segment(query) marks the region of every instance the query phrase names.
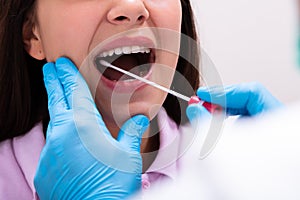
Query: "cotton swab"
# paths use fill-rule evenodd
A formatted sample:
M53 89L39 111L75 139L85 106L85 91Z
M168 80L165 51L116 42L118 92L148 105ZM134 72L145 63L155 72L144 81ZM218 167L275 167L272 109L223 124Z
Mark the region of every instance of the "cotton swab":
M172 90L162 86L156 83L144 78L130 72L115 66L111 64L106 61L102 60L100 60L99 63L106 67L109 67L120 72L138 80L139 80L147 84L159 89L163 91L171 94L175 96L188 102L190 102L192 98L195 102L195 98L194 97L188 97L184 95ZM202 103L204 102L199 100L198 104L199 103L202 102Z

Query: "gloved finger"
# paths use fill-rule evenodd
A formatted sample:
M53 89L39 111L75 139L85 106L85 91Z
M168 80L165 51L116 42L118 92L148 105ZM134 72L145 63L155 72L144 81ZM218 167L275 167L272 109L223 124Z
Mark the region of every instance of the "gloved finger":
M237 108L244 108L248 103L252 103L248 101L251 101L257 103L263 102L258 100L267 94L271 95L270 94L261 84L257 83L241 83L243 84L231 85L223 87L203 87L198 89L197 92L197 96L202 99L202 100L221 105L222 107Z
M238 90L239 90L237 87L233 86L228 86L224 87L221 86L217 87L202 87L197 90L197 95L201 100L215 104L217 104L225 108L228 106L232 106L236 107L236 106L240 107L240 106L235 104L236 102L236 98L235 94L242 95L244 98L244 94L239 93ZM237 102L240 104L244 104L244 100L242 103ZM246 97L245 97L246 99L248 98Z
M262 84L256 82L252 82L254 83L244 84L245 88L246 86L250 89L251 93L249 96L247 107L248 112L249 110L250 115L253 115L261 113L262 111L266 111L275 109L281 107L283 104L274 97Z
M68 108L64 94L64 92L57 75L54 64L52 63L48 63L43 66L44 81L45 85L48 96L48 107L51 119L52 118L61 112L63 112Z
M95 104L90 92L90 91L84 79L76 67L69 59L62 57L56 60L56 68L58 76L59 79L63 87L65 96L66 96L67 102L71 110L72 109L77 108L81 108L93 111L95 106Z
M142 115L136 115L125 122L123 126L121 128L117 139L121 145L126 147L130 150L136 152L140 152L140 148L141 140L142 136L149 126L149 120L146 116Z
M199 88L197 91L197 94L202 100L221 105L225 109L227 114L234 115L254 115L262 112L263 111L272 109L277 107L281 105L279 101L274 97L259 83L254 82L252 83L245 83L234 85L227 86L222 89L222 87Z
M200 104L192 104L188 106L186 110L186 113L189 120L192 124L196 122L198 120L203 117L206 117L211 116L211 115L205 107L204 107Z
M197 92L197 96L203 100L211 103L220 105L226 112L226 114L231 115L249 115L249 112L247 108L247 104L249 103L249 99L251 94L250 89L248 84L248 86L244 84L241 84L237 85L233 85L222 87L208 87L210 88L203 87L198 89Z

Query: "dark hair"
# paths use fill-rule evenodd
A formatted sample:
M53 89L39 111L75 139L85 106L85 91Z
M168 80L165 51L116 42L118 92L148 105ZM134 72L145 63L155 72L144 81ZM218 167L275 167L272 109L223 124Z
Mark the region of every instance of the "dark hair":
M181 31L182 35L180 47L180 55L176 69L177 73L176 73L172 83L171 88L176 91L187 96L193 96L200 84L199 64L200 60L200 51L198 43L198 36L195 24L194 16L193 11L191 7L190 0L181 0L182 8L182 18ZM168 94L168 95L163 105L167 112L169 117L175 121L177 125L187 123L187 118L185 114L186 107L188 106L188 102L180 99L172 95ZM182 84L188 80L188 85Z
M26 14L34 6L34 0L1 0L0 9L0 141L17 136L21 135L29 131L36 123L48 118L47 103L47 98L43 82L42 67L45 61L39 61L32 58L24 49L23 36L23 25L27 19Z
M42 68L46 61L40 61L33 58L26 52L23 40L23 27L24 23L28 23L29 18L27 14L34 9L35 0L0 0L0 141L22 135L29 131L38 122L43 121L45 129L49 119L47 104L47 96L43 80ZM181 53L185 58L179 58L177 69L189 82L195 90L199 85L199 71L191 64L199 64L199 58L197 46L185 43L187 42L182 40L181 47L185 46ZM181 0L183 14L182 29L182 33L197 41L197 36L193 18L193 14L189 0ZM163 105L171 118L178 124L186 121L181 118L181 111L187 106L172 96L168 95L166 100ZM177 91L185 93L184 88L177 83L173 82L172 87L177 89ZM188 63L186 60L193 61Z

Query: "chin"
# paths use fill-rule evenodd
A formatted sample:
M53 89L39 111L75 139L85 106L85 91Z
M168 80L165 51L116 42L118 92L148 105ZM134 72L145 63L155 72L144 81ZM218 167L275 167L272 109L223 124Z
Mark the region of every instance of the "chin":
M146 116L151 120L155 118L155 117L158 113L162 106L162 104L159 104L147 103L144 102L137 106L134 106L130 107L130 115L133 116L135 115L142 114Z
M162 102L161 104L159 103L147 102L143 101L145 102L136 102L125 105L121 105L121 104L110 107L113 109L109 111L110 113L110 121L114 121L114 123L118 124L119 127L124 124L124 122L128 120L130 118L136 115L144 115L150 120L154 119L157 114L161 108L162 106ZM103 117L107 119L105 116Z

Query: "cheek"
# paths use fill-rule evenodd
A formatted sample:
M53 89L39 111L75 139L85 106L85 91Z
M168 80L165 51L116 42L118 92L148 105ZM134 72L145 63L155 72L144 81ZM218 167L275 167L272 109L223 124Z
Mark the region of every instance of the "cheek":
M91 21L88 17L92 15L84 15L84 16L77 14L72 14L60 16L59 14L47 13L45 14L41 14L39 19L40 27L40 33L43 49L46 56L47 61L54 62L58 58L64 56L69 58L77 65L75 66L80 66L88 54L89 45L95 31L96 25L95 19ZM80 24L80 26L77 25Z
M182 11L181 4L180 0L167 0L163 1L159 0L153 0L148 2L148 8L152 19L155 26L162 28L172 29L172 30L180 32L182 16Z
M157 61L162 64L170 67L174 69L176 66L179 54L181 35L182 11L181 3L180 0L166 0L162 1L156 0L149 0L147 5L149 10L150 15L152 24L154 27L158 28L157 33L159 36L158 48L157 53Z
M55 61L59 57L65 56L69 58L78 66L82 63L83 59L87 56L87 52L88 46L90 39L89 35L82 32L74 32L73 27L62 29L60 29L59 24L57 27L47 30L47 28L43 29L46 30L42 32L41 38L43 47L46 57L47 61L51 61L51 62Z

